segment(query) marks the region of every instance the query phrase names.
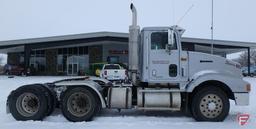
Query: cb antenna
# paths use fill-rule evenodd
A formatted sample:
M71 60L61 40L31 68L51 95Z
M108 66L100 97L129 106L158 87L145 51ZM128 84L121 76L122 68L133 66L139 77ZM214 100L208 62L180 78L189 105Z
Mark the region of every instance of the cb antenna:
M173 24L175 24L175 0L172 0L172 5L173 5L172 9L174 10L172 10L173 14Z
M185 13L178 21L176 25L178 25L184 18L191 10L194 6L194 4L192 4Z

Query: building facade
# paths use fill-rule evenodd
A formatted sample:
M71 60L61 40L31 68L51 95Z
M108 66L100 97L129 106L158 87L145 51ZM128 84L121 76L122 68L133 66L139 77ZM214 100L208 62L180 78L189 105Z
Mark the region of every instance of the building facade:
M73 35L60 36L30 39L26 39L7 41L0 41L0 52L8 54L7 64L14 65L22 67L26 69L30 69L34 75L83 75L90 71L90 65L97 63L121 63L127 66L128 62L128 33L104 32L99 32L95 33L92 33ZM210 53L212 45L213 43L213 50L214 54L225 57L228 54L241 51L248 51L253 48L256 48L255 43L229 41L200 39L196 38L182 38L182 49L188 51L197 51L201 52Z
M58 48L40 49L35 49L30 51L29 67L35 75L76 75L86 73L89 71L90 64L97 63L102 63L113 62L127 64L128 62L128 44L103 44L101 45L81 46L77 46L67 47L63 46ZM25 68L25 61L24 57L26 52L10 52L8 54L7 63L11 65L18 65Z

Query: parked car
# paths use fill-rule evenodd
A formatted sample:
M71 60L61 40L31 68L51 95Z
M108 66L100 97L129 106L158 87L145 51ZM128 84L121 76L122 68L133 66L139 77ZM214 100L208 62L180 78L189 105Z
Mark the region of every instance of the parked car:
M127 75L127 70L122 67L118 64L105 64L102 69L100 73L100 77L103 78L104 78L111 81L122 80L126 80L128 76Z
M4 68L5 74L8 75L25 75L25 70L22 66L16 65L12 65L6 64Z

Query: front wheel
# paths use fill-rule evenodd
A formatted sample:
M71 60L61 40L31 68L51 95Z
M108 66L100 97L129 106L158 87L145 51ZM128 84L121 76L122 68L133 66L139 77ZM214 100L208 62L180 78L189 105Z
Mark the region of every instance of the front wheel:
M200 121L215 121L215 122L219 121L223 121L227 116L229 112L230 105L228 97L226 93L221 89L216 87L210 86L211 87L206 87L202 89L195 93L192 99L191 108L192 114L195 119L195 120Z
M65 117L66 118L70 121L76 122L85 121L90 121L95 114L96 111L98 106L97 105L96 97L95 97L91 91L81 87L77 87L75 88L70 88L64 93L61 104L62 112Z

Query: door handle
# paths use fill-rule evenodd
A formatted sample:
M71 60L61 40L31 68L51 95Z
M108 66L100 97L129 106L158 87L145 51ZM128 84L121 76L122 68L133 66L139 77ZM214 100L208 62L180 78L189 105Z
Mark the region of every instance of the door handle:
M184 75L184 68L182 68L181 70L182 78Z

